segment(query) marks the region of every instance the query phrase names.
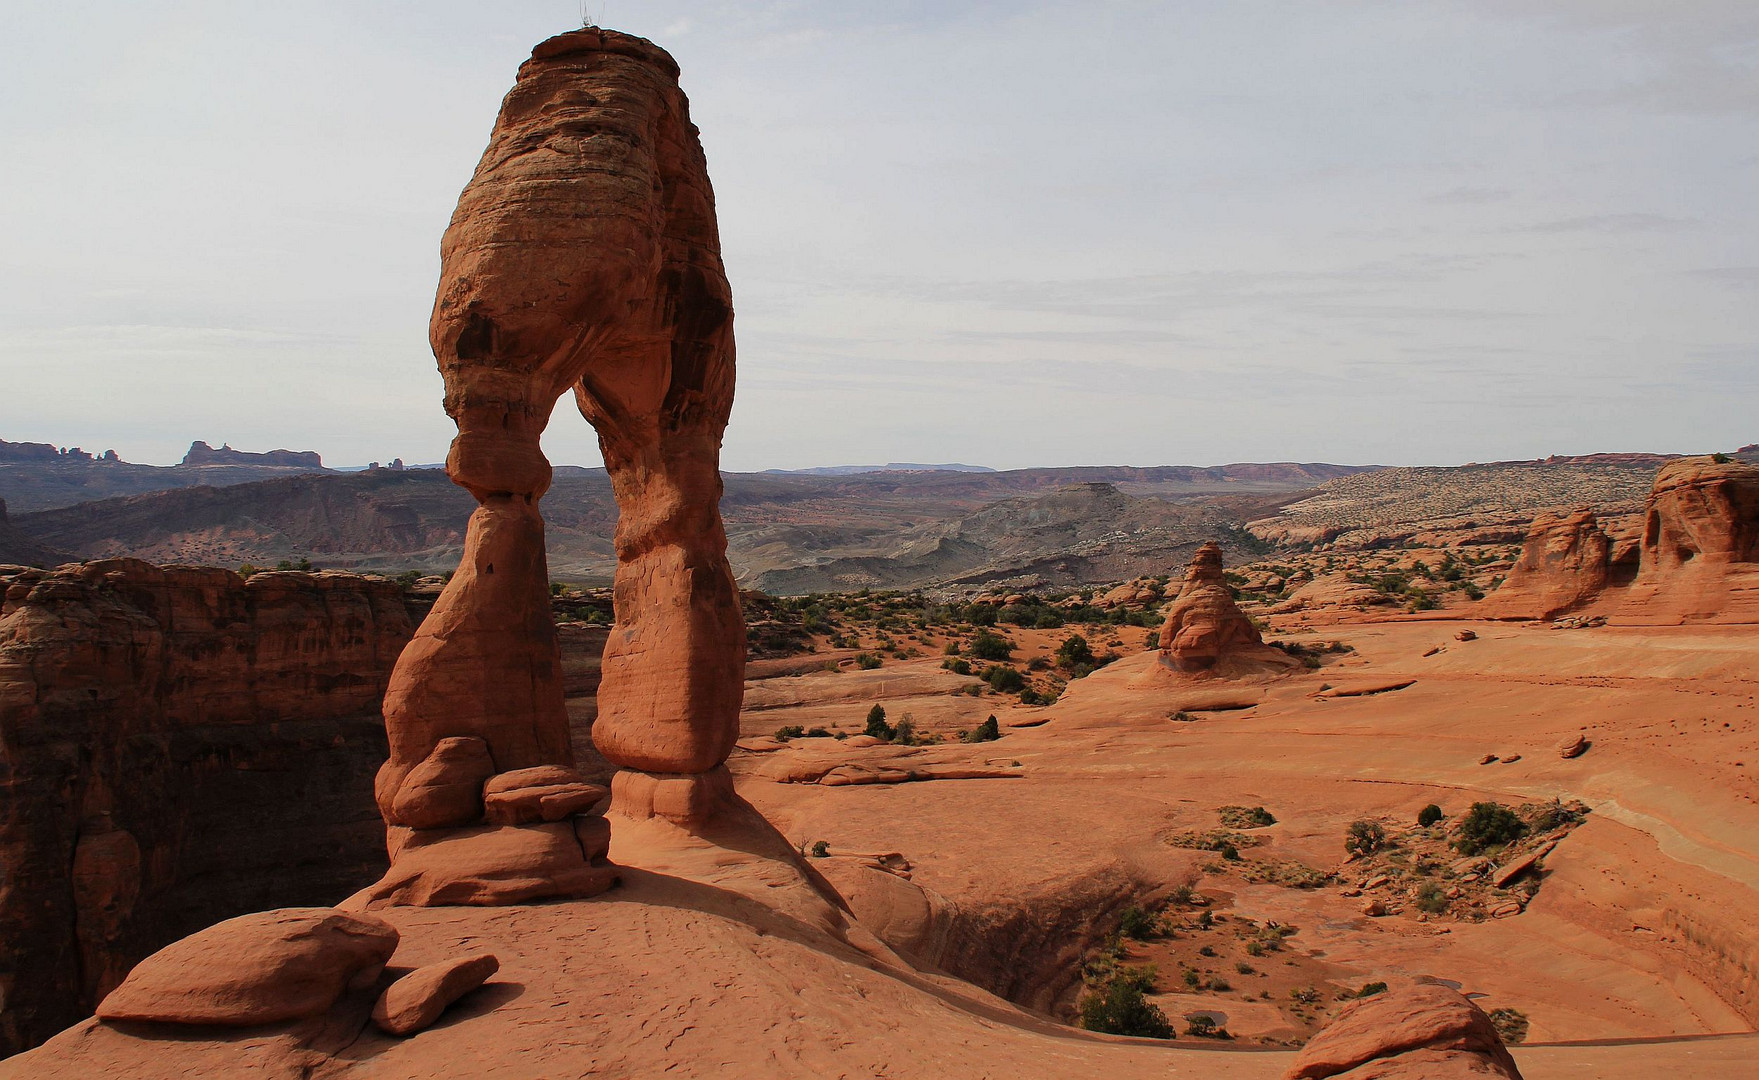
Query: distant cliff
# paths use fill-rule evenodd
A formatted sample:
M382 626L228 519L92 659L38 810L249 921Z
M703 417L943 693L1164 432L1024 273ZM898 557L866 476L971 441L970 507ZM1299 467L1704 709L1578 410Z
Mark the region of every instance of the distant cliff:
M279 449L259 453L235 450L227 443L217 450L205 442L194 441L180 464L184 467L219 465L252 465L323 470L321 458L316 451L295 451Z

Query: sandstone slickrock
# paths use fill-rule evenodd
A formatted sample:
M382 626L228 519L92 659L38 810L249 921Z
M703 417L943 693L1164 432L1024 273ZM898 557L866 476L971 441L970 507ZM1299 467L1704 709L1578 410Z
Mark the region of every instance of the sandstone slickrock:
M733 393L732 299L721 265L706 164L670 56L643 39L589 27L542 42L522 67L442 242L442 272L429 332L458 432L447 459L448 475L477 499L462 564L394 672L384 709L392 754L379 778L379 806L393 828L411 823L398 799L412 771L443 737L473 736L486 741L497 772L572 764L538 503L552 476L538 442L558 398L569 390L596 429L619 507L616 623L604 659L594 743L616 765L686 781L720 768L736 737L745 634L719 516L719 446ZM458 871L475 902L498 902L485 870L507 873L524 899L535 871L553 874L564 851L545 849L542 866L520 869L494 857L472 870L456 859L487 855L495 843L530 847L505 828L475 833L431 872ZM556 875L557 895L573 894L605 877L582 867ZM375 891L367 903L450 894L442 880L415 889ZM399 853L432 852L436 845L392 840Z
M478 987L499 970L499 962L493 954L484 952L421 967L400 978L387 987L376 1003L371 1015L373 1023L386 1033L402 1036L411 1035L430 1026L448 1007L464 995Z
M1159 640L1162 662L1180 672L1215 671L1225 674L1244 669L1277 670L1295 666L1295 661L1284 653L1264 645L1258 629L1237 606L1223 571L1223 556L1219 545L1211 541L1199 548L1190 563L1175 600L1167 609Z
M1480 613L1492 618L1517 619L1548 619L1586 604L1596 598L1609 583L1611 543L1592 510L1583 508L1566 515L1546 513L1536 518L1525 540L1521 556L1503 582L1489 598Z
M376 980L398 945L398 930L377 918L322 908L290 908L260 912L227 920L173 943L146 958L97 1006L97 1017L110 1021L150 1021L181 1024L258 1025L311 1016L328 1010L346 990L363 988Z
M1422 1077L1426 1080L1457 1080L1486 1077L1520 1080L1520 1072L1485 1013L1464 996L1446 986L1418 985L1392 990L1351 1003L1305 1045L1284 1077L1288 1080L1321 1080L1332 1077Z
M1759 465L1732 461L1719 463L1707 458L1688 458L1667 464L1657 475L1645 509L1639 573L1617 615L1621 622L1656 623L1700 622L1759 623Z
M277 905L327 903L374 878L386 865L378 819L370 810L371 774L386 752L377 706L393 662L410 635L410 620L396 584L337 572L270 572L244 579L227 570L156 566L123 558L50 570L0 569L0 754L7 766L0 785L0 861L8 878L0 900L0 1052L13 1052L40 1041L84 1015L145 955L216 920Z

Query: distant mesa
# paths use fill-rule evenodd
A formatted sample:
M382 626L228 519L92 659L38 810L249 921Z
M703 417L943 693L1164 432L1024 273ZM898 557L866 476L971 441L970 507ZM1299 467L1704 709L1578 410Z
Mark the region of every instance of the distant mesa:
M295 451L280 449L258 453L235 450L227 443L217 450L202 440L193 441L180 465L184 467L223 465L248 465L313 469L320 470L324 468L319 453L312 451Z
M13 463L53 463L105 461L116 462L120 460L114 449L106 450L99 460L79 447L58 448L52 444L23 442L15 443L0 439L0 462Z

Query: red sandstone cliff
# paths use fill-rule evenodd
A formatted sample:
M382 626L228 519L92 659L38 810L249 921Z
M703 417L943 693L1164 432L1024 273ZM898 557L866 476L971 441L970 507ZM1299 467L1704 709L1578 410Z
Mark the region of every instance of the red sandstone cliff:
M1649 623L1717 622L1724 623L1759 622L1759 465L1692 457L1662 468L1646 503L1639 572L1616 616L1622 622Z
M90 1012L92 1004L148 952L219 919L267 907L332 902L373 878L385 864L379 821L371 806L372 775L387 747L378 712L388 673L412 629L396 585L339 573L262 573L246 581L228 570L154 566L134 560L111 560L50 570L0 569L0 859L0 1055L33 1045Z

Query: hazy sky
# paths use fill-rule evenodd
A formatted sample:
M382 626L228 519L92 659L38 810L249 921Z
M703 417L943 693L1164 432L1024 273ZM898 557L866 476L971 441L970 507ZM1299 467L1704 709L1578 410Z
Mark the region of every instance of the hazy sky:
M1707 451L1759 440L1759 4L1751 0L1585 0L1089 2L588 2L597 22L652 38L676 55L708 155L737 313L739 388L724 460L734 470L899 460L1026 465L1208 463L1249 460L1451 463L1609 450ZM330 464L440 460L451 433L426 337L443 226L486 141L500 98L532 43L581 23L580 0L159 2L9 3L0 48L0 437L116 449L131 461L175 462L191 440L319 450ZM564 401L545 441L557 463L597 463L591 427Z

